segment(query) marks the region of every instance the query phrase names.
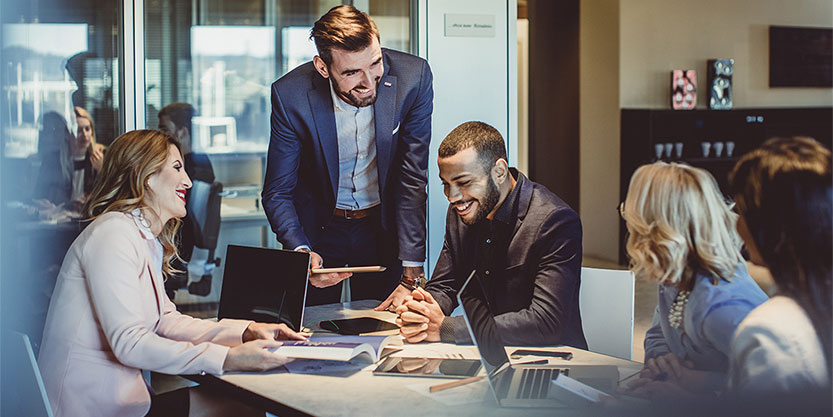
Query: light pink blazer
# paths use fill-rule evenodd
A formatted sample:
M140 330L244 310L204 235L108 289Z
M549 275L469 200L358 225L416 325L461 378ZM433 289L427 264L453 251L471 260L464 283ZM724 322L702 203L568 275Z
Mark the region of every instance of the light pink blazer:
M140 371L148 370L169 374L221 373L229 347L242 343L242 334L251 322L240 320L222 320L218 323L194 318L178 313L165 293L163 279L150 249L157 244L149 230L142 227L131 214L113 212L102 215L88 226L72 244L63 262L47 315L43 341L38 360L49 400L56 416L144 416L150 408L150 394Z

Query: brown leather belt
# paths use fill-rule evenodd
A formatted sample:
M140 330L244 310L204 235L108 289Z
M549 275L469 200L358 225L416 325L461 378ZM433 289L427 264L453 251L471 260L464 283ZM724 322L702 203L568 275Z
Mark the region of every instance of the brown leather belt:
M366 209L354 210L347 210L335 208L333 214L336 216L349 220L356 220L365 218L373 214L381 207L377 205Z

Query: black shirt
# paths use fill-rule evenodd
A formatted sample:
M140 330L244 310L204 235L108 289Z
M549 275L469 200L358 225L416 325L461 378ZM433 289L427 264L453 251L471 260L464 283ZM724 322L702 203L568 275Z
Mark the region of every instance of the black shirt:
M501 280L500 276L506 268L506 256L517 216L519 196L519 188L516 184L498 208L492 220L485 218L474 225L474 231L477 237L476 262L477 272L483 283L489 300L494 299L494 286L489 284L495 280Z

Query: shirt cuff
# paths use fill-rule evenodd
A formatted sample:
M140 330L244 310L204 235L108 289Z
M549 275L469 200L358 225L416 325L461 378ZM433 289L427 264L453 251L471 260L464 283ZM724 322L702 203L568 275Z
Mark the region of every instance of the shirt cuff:
M423 267L425 262L421 261L410 261L402 260L402 266L405 267Z
M300 249L306 249L306 250L311 252L312 251L310 247L307 245L300 245L298 246L292 250L297 251Z
M216 340L212 340L212 342L228 346L235 346L243 343L242 337L246 330L254 321L250 320L230 319L222 319L217 323L229 331L222 333L222 337L218 337Z
M448 343L456 343L456 340L454 330L454 319L451 317L445 316L440 326L440 334L441 342Z
M205 373L219 376L223 374L224 372L223 366L227 357L230 347L217 344L210 343L208 348L201 359L203 360L203 366L200 373Z

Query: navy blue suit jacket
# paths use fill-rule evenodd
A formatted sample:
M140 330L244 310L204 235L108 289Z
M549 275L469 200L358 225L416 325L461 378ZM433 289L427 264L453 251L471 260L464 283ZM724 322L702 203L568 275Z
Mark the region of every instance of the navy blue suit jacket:
M317 72L312 63L308 61L279 79L272 86L271 133L266 174L262 196L264 208L273 231L285 248L293 249L301 245L313 247L322 229L332 216L336 204L339 169L337 134L329 81ZM374 108L377 160L383 227L398 237L399 259L420 261L425 259L427 169L433 105L432 73L424 58L382 48L384 72L379 85Z

